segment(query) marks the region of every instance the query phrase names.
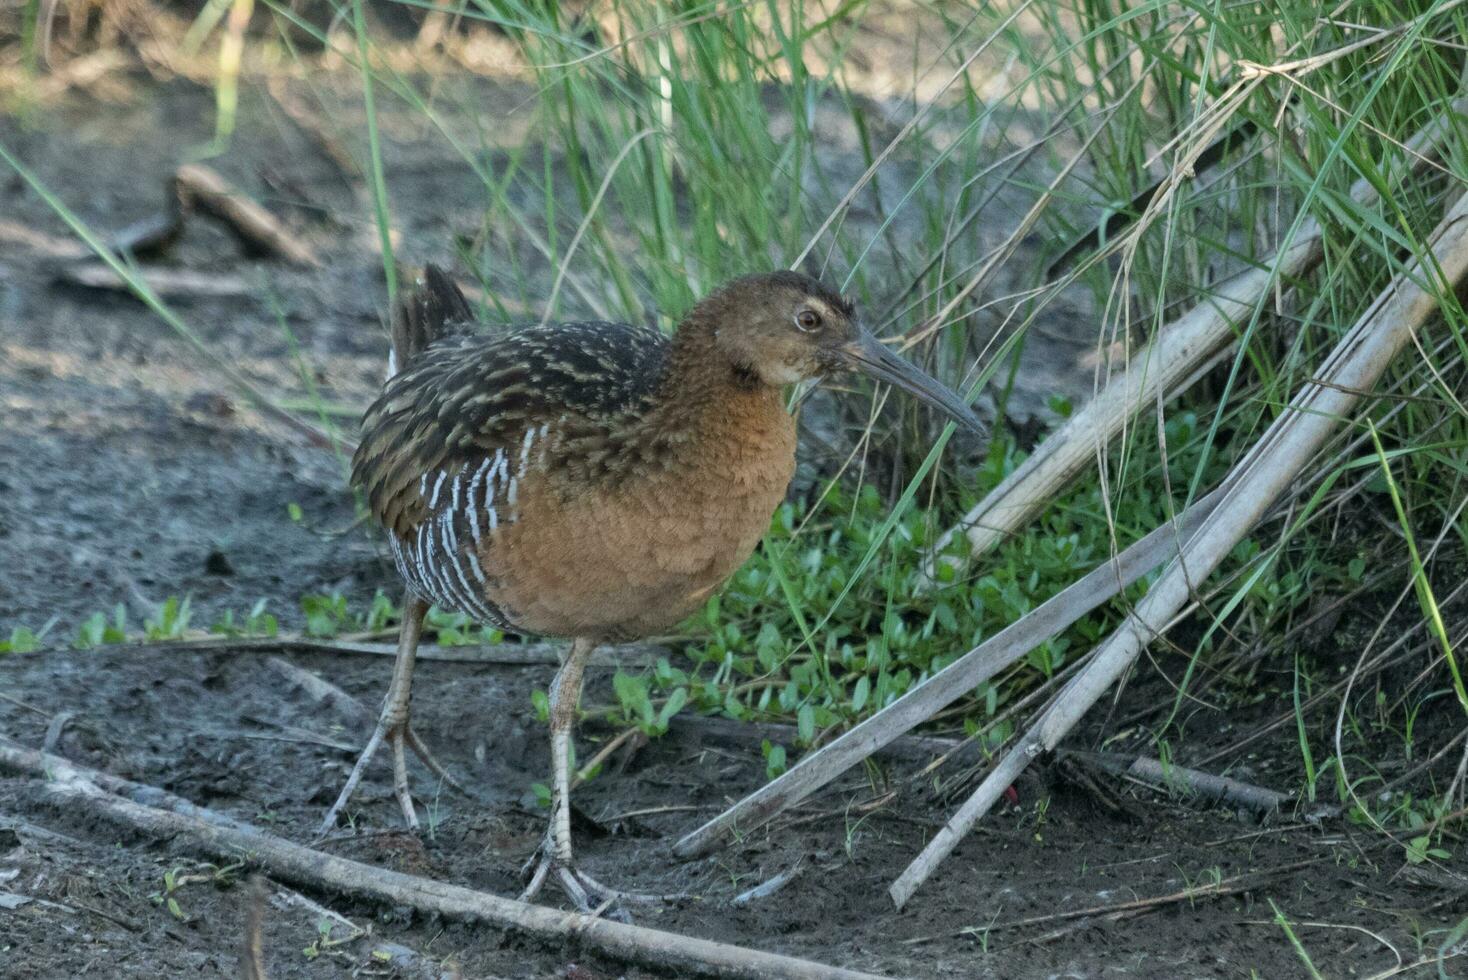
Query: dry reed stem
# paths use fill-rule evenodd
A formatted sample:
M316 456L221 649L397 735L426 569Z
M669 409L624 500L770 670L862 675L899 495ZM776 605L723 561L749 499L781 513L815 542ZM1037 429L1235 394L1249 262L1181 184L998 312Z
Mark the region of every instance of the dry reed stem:
M676 842L673 853L687 859L715 850L733 836L747 833L823 786L854 765L877 752L1027 654L1030 650L1065 628L1174 555L1179 541L1187 539L1217 499L1216 493L1199 501L1177 525L1165 524L906 693L902 697L824 747L802 758L794 767Z
M1297 276L1320 260L1323 246L1320 226L1308 218L1291 244L1262 265L1221 284L1209 298L1162 329L1096 397L1047 438L1024 463L938 539L924 571L929 580L934 579L938 560L958 564L956 559L937 557L958 533L967 535L970 558L976 558L1025 526L1066 485L1104 451L1107 444L1135 415L1185 390L1200 374L1197 369L1233 341L1235 322L1249 314L1279 279ZM1407 141L1409 173L1419 170L1452 130L1449 117L1468 112L1468 99L1460 99ZM1378 197L1374 187L1362 179L1352 187L1352 199L1366 206Z
M164 791L71 763L61 757L34 751L0 735L0 769L44 780L45 793L52 801L69 809L83 808L95 817L214 856L236 860L242 855L278 879L321 890L340 892L455 918L478 922L559 944L578 943L609 957L671 971L678 976L696 975L755 980L882 980L872 974L539 906L327 854L287 840L226 815L197 806Z
M397 652L393 644L307 638L296 634L267 638L235 638L223 637L155 642L109 644L97 649L97 653L116 651L136 655L226 652L232 653L275 652L315 653L393 657ZM417 660L508 666L556 666L566 644L543 642L456 646L421 646ZM589 667L641 667L654 665L657 659L669 655L668 649L655 644L633 643L599 648L587 663ZM36 657L65 656L75 651L70 647L59 647L37 652Z
M900 910L921 885L1034 758L1054 748L1107 689L1113 685L1193 594L1196 584L1207 578L1276 500L1299 477L1304 466L1422 324L1437 309L1439 295L1420 285L1427 281L1448 294L1468 269L1468 194L1455 203L1429 239L1430 256L1399 272L1348 332L1282 414L1224 481L1219 502L1144 598L1057 699L1032 726L888 890Z
M248 247L283 259L293 264L308 267L318 267L322 264L313 250L287 229L269 212L240 191L213 169L199 164L186 164L177 170L174 180L175 191L186 210L196 210L220 220Z

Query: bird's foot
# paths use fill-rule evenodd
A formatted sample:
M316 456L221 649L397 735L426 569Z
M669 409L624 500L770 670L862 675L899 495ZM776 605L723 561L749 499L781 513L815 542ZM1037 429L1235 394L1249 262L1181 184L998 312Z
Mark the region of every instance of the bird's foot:
M400 719L387 712L383 716L356 763L338 797L324 817L316 835L321 839L336 828L339 816L354 793L369 763L384 742L391 748L394 768L393 790L409 829L416 832L419 825L409 789L405 749L411 749L436 778L461 794L468 795L462 784L449 774L435 758L412 728L405 713Z
M575 866L574 862L555 858L553 848L542 846L526 863L521 876L529 874L529 882L519 897L519 901L528 901L537 895L547 880L552 880L583 914L626 922L632 921L623 905L654 905L678 899L682 895L658 895L617 890L601 883Z

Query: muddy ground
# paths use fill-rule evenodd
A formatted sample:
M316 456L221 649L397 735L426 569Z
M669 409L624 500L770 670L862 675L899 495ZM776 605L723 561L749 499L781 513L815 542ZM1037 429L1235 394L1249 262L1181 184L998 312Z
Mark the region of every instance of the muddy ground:
M54 621L46 652L0 659L0 733L36 748L52 733L56 752L307 842L366 734L358 714L324 709L265 662L271 651L64 650L83 617L123 603L135 630L165 595L191 595L197 626L266 597L291 629L302 593L339 591L359 602L393 585L390 567L344 491L341 464L264 420L222 384L166 325L125 294L65 284L56 274L74 249L53 212L9 172L0 174L0 635ZM1323 977L1370 976L1428 956L1419 976L1456 975L1456 962L1435 963L1445 931L1468 914L1466 894L1405 874L1401 846L1335 818L1311 823L1292 811L1261 825L1245 813L1191 807L1126 786L1095 787L1043 766L1017 786L1017 802L990 817L901 914L893 911L885 889L954 805L906 782L911 760L851 774L772 827L711 858L679 866L666 856L670 842L764 779L758 747L701 735L696 723L645 748L577 793L580 853L593 875L640 891L689 891L691 899L634 913L646 925L870 970L896 977L1288 977L1308 974L1274 910L1283 911ZM0 976L234 976L245 892L234 873L216 874L180 845L115 828L77 807L56 807L34 779L4 777L0 792ZM228 236L196 222L164 265L242 279L248 295L172 299L203 341L271 393L301 390L288 329L329 401L363 404L382 372L381 275L362 201L302 132L247 91L243 128L217 168L272 205L328 258L319 272L243 257ZM509 896L543 826L530 786L548 771L548 752L528 700L550 669L425 662L417 670L417 729L474 791L473 801L436 793L425 771L414 769L431 827L421 839L402 834L385 764L374 768L356 799L352 832L325 845L336 853ZM90 223L114 231L160 208L162 177L212 134L212 95L190 83L129 77L123 95L70 94L23 118L0 118L0 139ZM273 884L263 940L270 976L649 977L586 952L320 892L305 895ZM451 236L477 227L482 201L465 165L391 110L384 122L397 228L410 261L453 259ZM1037 405L1056 388L1084 397L1093 338L1053 330L1019 383ZM385 690L391 663L372 657L288 653L288 661L335 683L371 709ZM1233 760L1237 776L1292 791L1299 766L1293 731L1284 728ZM1178 761L1205 757L1286 707L1287 692L1271 690L1265 702L1212 724L1196 723ZM318 942L322 913L313 901L370 933L340 946ZM774 899L735 907L733 896L799 864L800 872ZM480 109L521 105L525 91L478 82ZM1130 705L1173 695L1146 671L1127 690ZM1222 881L1223 895L1125 906ZM1315 653L1351 662L1356 652L1325 637ZM888 780L902 791L890 805L862 813ZM1099 717L1074 743L1091 747L1110 732ZM597 671L587 703L609 698L607 672ZM1404 769L1400 748L1383 742L1379 764ZM157 899L173 869L175 912ZM349 76L316 83L342 94L356 84ZM605 732L582 733L582 758ZM1110 912L1058 918L1094 906Z

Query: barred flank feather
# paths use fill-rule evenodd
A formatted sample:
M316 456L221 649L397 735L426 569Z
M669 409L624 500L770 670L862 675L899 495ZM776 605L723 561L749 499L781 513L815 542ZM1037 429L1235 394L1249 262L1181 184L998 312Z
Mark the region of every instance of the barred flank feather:
M479 563L480 549L492 546L495 532L518 519L518 496L527 472L543 467L549 442L564 437L609 438L647 411L662 375L669 341L655 330L614 323L586 322L533 327L499 337L470 333L472 313L452 280L438 268L429 265L416 289L400 298L392 319L394 369L382 394L365 414L361 441L353 461L353 484L366 492L371 513L388 528L398 568L412 588L426 598L502 627L513 625L484 596L489 585Z

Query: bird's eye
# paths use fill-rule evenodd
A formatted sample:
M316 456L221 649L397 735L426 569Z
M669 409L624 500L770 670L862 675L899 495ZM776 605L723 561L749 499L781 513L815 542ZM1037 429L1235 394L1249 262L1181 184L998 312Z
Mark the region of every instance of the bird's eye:
M802 309L796 315L795 320L797 327L804 332L810 332L819 328L822 321L820 315L814 311L809 309Z

